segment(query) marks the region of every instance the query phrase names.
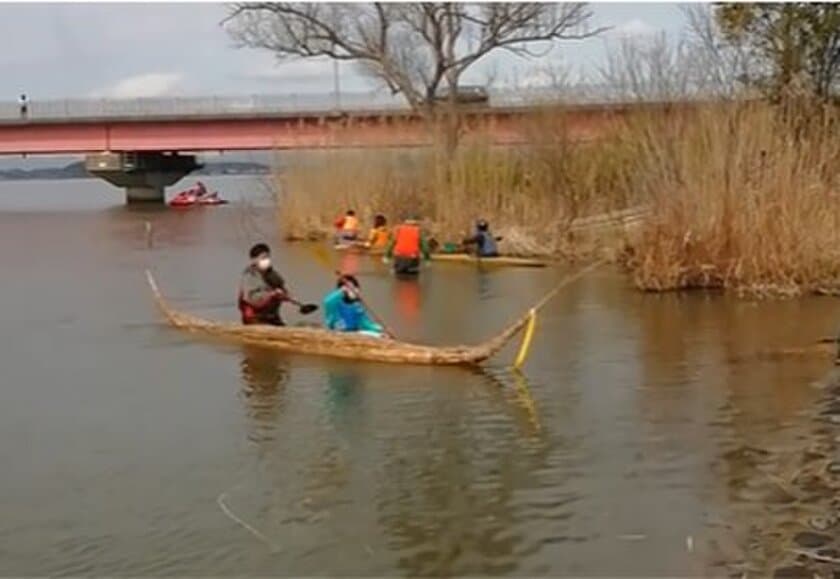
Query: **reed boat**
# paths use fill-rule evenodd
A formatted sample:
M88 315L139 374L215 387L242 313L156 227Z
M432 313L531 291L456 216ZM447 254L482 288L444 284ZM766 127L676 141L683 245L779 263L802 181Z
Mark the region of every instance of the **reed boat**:
M486 257L479 258L471 254L463 253L432 253L430 257L432 261L460 263L492 267L527 267L542 268L548 265L545 260L531 258L508 256ZM384 250L378 250L368 249L361 245L340 244L333 247L338 251L373 256L383 256Z
M150 271L146 271L147 280L157 305L169 324L181 330L211 338L262 346L290 352L357 360L404 364L431 365L478 365L495 355L525 326L529 326L526 342L529 342L537 311L549 301L560 289L601 264L597 262L566 278L535 305L495 336L479 344L470 346L464 345L442 347L410 343L384 337L380 338L351 333L308 327L245 325L238 323L207 320L189 313L177 311L169 305L161 293L155 279ZM518 361L523 361L528 348L523 345Z
M432 261L464 263L482 266L499 267L532 267L541 268L547 266L547 262L543 260L529 258L509 256L485 257L480 258L470 254L462 253L436 253L431 255Z

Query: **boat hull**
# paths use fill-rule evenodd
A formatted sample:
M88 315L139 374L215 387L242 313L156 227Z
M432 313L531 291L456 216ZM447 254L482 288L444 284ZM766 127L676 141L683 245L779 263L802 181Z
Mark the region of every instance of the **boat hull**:
M484 267L518 267L541 268L548 266L547 261L533 258L507 256L487 257L479 258L473 255L464 253L434 253L429 257L433 261L465 264ZM359 245L337 245L333 247L338 251L366 255L374 257L384 255L384 250L377 250L369 249Z
M467 346L436 347L359 334L330 331L321 328L251 325L207 320L188 313L176 311L163 298L151 273L147 271L147 279L159 308L171 325L182 330L224 340L263 346L290 352L356 360L405 364L430 365L477 365L496 354L527 322L527 316L519 319L497 336L479 345Z

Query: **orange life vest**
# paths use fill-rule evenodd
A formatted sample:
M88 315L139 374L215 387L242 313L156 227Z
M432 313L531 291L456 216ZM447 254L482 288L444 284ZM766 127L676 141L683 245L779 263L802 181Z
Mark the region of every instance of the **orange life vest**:
M373 228L370 232L368 242L371 248L381 249L387 246L389 238L389 233L387 227L383 226L381 227Z
M420 226L412 224L403 224L396 227L394 235L395 237L395 243L393 253L396 257L410 258L414 259L419 257L421 249L420 244Z

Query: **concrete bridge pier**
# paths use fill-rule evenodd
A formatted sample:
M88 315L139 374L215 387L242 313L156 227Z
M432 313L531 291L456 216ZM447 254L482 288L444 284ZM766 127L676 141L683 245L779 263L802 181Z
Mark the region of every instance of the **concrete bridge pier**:
M177 153L145 152L105 152L88 155L85 160L85 167L89 173L105 180L114 185L125 189L127 203L163 203L165 187L173 184L194 170L201 167L194 155L181 155Z

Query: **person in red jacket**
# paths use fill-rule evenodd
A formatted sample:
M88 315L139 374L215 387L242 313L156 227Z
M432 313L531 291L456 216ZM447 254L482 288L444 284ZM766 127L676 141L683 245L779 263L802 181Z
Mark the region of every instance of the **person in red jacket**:
M429 260L429 247L427 238L416 218L411 216L394 228L386 254L386 262L393 257L393 266L395 274L403 276L413 276L419 273L421 255L425 260Z

